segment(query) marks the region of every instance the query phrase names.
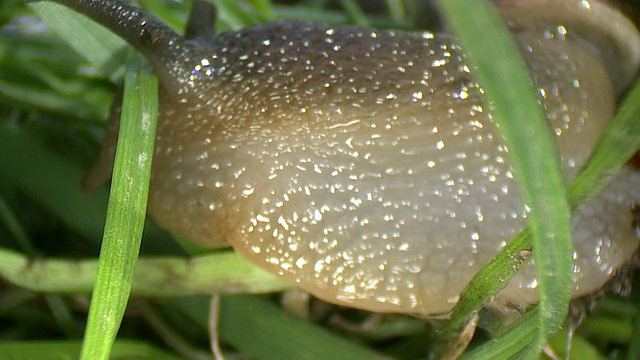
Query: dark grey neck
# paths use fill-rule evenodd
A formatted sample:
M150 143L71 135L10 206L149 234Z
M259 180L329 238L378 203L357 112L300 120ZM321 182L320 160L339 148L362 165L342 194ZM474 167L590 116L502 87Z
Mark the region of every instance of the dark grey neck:
M186 55L189 48L188 42L159 20L143 12L138 8L122 0L53 0L87 16L110 30L128 42L147 59L161 76L169 76L175 69L175 63L178 57Z

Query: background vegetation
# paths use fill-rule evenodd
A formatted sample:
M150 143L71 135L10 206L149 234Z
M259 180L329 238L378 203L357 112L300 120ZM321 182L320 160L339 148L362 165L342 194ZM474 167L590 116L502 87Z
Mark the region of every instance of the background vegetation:
M92 25L76 24L77 19L52 7L30 8L20 1L6 0L0 3L0 278L7 281L0 284L0 358L76 358L80 351L103 233L108 196L106 188L88 196L79 190L78 181L97 155L110 105L124 80L153 90L153 80L143 66L118 40ZM207 285L228 293L261 293L290 287L254 269L230 251L220 251L186 262L196 249L183 249L168 235L147 222L131 298L111 354L112 358L208 358L208 297L200 294ZM302 319L280 306L280 293L262 295L230 294L222 297L219 324L222 351L227 358L291 359L426 358L441 339L433 335L433 323L406 316L377 317L365 312L339 308L316 301L307 304L293 301L298 312L313 311ZM407 29L417 26L438 26L438 16L418 17L417 1L396 1L362 2L369 5L363 8L354 1L261 1L250 1L252 8L240 6L234 1L215 1L224 20L219 25L234 28L258 21L280 18L306 18L318 21ZM610 295L601 300L574 336L573 350L577 359L640 359L640 300L635 292L628 299ZM121 244L116 241L135 237L135 229L114 233L110 249L103 247L101 261L120 275L118 267L136 260L137 250L136 240ZM191 3L145 0L140 5L175 28L182 29ZM468 356L485 357L489 334L479 331ZM517 340L502 337L491 357L508 358ZM566 329L550 339L556 353L564 354ZM532 341L525 325L514 333L518 341ZM111 345L94 338L89 350L104 354L102 347ZM58 34L36 18L43 15L57 23ZM125 260L110 253L123 247L129 248ZM628 143L634 145L638 134L631 133ZM138 101L142 111L153 102ZM102 323L89 321L100 333ZM613 164L619 154L607 153ZM115 299L126 300L126 285L124 295L115 295ZM244 282L242 291L232 285ZM630 109L638 104L632 99ZM171 269L171 278L164 269Z

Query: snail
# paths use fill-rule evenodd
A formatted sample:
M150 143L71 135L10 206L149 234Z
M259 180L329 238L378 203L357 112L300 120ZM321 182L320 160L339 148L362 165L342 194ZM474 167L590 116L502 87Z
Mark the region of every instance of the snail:
M190 39L182 38L156 19L119 0L56 0L103 24L130 43L150 61L160 80L160 110L148 208L148 212L160 226L194 242L211 248L229 246L262 268L280 276L328 302L384 313L407 313L428 316L449 313L472 276L527 224L526 211L508 156L472 71L454 37L445 33L385 31L349 26L333 26L300 21L281 21L216 35L190 27ZM617 97L629 86L640 63L640 33L619 11L599 1L556 0L496 1L527 63L559 146L568 181L574 177L614 113ZM640 174L625 167L599 196L584 206L574 220L575 261L574 298L597 291L638 249L638 235L633 226L633 205L640 202ZM523 306L537 302L535 270L531 263L496 296L497 301ZM109 154L115 140L113 132L108 136L100 163L87 181L94 185L109 172Z

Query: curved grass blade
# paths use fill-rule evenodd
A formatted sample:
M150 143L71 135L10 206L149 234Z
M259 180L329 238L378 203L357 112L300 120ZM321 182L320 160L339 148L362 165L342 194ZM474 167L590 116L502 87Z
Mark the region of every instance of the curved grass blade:
M294 286L255 266L231 250L227 250L190 258L182 257L140 257L137 262L132 285L132 295L140 296L163 297L197 295L216 293L222 294L241 293L262 293L282 291ZM53 258L34 260L11 250L0 248L0 278L17 286L38 292L66 294L88 294L92 291L99 262L94 259L76 260Z
M591 155L585 167L574 180L570 189L570 197L572 205L578 206L588 200L600 191L606 184L610 176L619 171L640 147L640 82L637 82L621 104L616 115L605 131Z
M28 4L31 8L69 44L83 57L92 64L99 74L114 79L121 73L116 69L121 68L126 42L102 27L98 26L87 18L61 5L49 2Z
M618 171L640 147L640 81L632 89L621 105L618 112L606 130L584 168L578 175L570 187L571 203L574 210L600 192L610 177ZM512 334L522 334L515 340L506 336L489 343L467 354L471 358L487 358L484 356L496 357L498 353L515 354L520 343L515 342L519 339L528 344L527 338L531 333L532 326L536 324L525 318L518 322L513 328ZM492 267L509 266L509 254L503 251L490 262L491 263L476 276L480 279L471 282L478 288L483 288L481 281L486 278L487 287L496 282L490 276ZM531 244L526 230L520 234L503 250L517 252L517 248L525 248ZM481 297L475 298L470 294L468 303L460 302L460 307L455 310L461 314L467 314L474 310L473 305L481 306ZM633 353L635 343L631 341L630 353Z
M346 13L351 19L354 24L360 26L368 27L370 24L365 14L360 7L360 5L354 0L341 0L340 2Z
M245 27L258 24L260 21L255 15L248 12L241 3L229 0L207 0L215 5L218 15L221 20L220 22L232 30L236 30Z
M322 327L291 315L275 304L263 298L245 295L222 296L220 311L220 317L218 328L222 339L254 358L264 360L311 359L316 360L361 359L380 360L388 358L354 341L345 338ZM172 301L173 305L202 326L207 326L207 319L201 315L207 313L209 305L209 299L201 297Z
M556 144L549 129L525 65L499 16L486 0L440 0L438 3L446 19L459 36L461 42L476 70L477 78L493 108L494 118L504 136L511 162L524 195L525 204L530 208L529 221L538 277L538 288L540 297L538 323L534 342L529 348L527 357L536 357L551 334L561 327L566 315L571 294L572 249L570 211L566 186Z
M109 359L109 354L121 322L130 292L135 266L139 251L145 216L158 106L158 85L157 80L144 65L143 59L132 55L126 72L121 123L117 150L102 247L97 272L96 284L93 292L86 331L81 354L81 359Z
M80 351L81 343L77 341L17 341L0 343L0 358L5 359L53 360L65 360L77 358ZM142 342L134 341L118 341L114 344L112 354L114 359L141 359L164 360L179 360L179 358L147 344Z
M634 325L633 330L631 335L627 357L628 360L631 360L640 358L640 312L635 313Z
M102 189L91 195L82 193L79 186L83 171L78 166L56 154L47 148L43 139L17 126L2 125L0 129L0 180L17 187L37 201L63 221L68 226L86 239L100 239L104 226L104 211L108 196L107 192Z

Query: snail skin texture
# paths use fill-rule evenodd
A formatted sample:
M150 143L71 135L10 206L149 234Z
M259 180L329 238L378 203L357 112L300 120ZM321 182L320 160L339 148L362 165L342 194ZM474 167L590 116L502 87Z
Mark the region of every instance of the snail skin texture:
M461 50L452 36L442 33L387 31L295 21L274 22L211 37L196 33L193 39L180 38L158 21L123 3L106 0L59 0L109 27L136 47L153 64L161 83L159 120L148 210L159 226L209 248L229 246L259 266L286 279L326 301L373 311L435 315L450 312L471 277L527 224L526 211L504 146ZM568 179L573 179L614 114L617 95L630 84L639 65L640 36L633 25L619 12L597 1L538 0L497 2L531 72L557 140ZM638 236L633 227L632 206L640 201L639 174L625 167L599 196L585 206L574 220L575 251L574 298L597 291L638 249ZM520 306L537 302L535 268L530 263L495 299Z

